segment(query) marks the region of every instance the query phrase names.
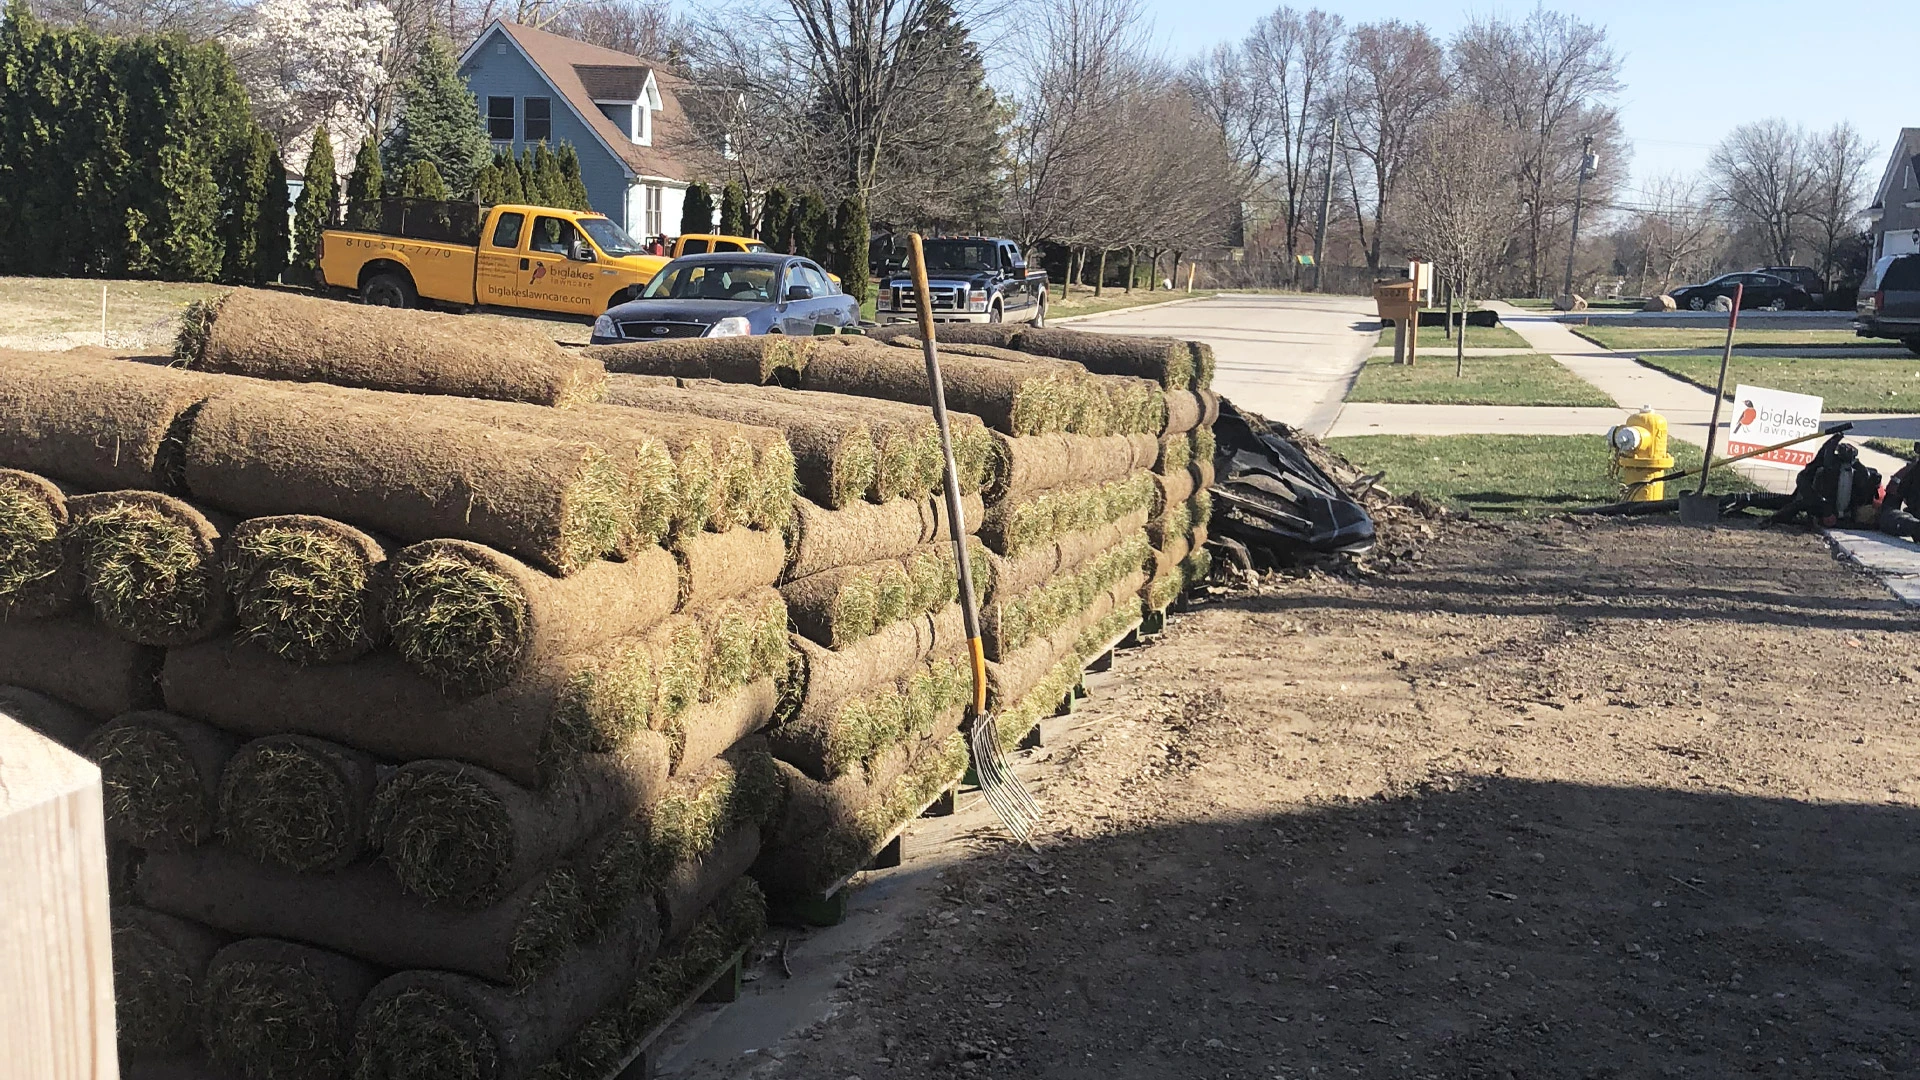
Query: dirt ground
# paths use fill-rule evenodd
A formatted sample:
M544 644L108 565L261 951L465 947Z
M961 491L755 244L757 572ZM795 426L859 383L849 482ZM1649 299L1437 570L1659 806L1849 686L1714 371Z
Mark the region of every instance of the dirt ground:
M1572 1077L1920 1075L1913 966L1920 957L1920 738L1910 723L1920 683L1915 617L1811 533L1552 519L1546 522L1447 525L1416 560L1367 581L1290 577L1201 605L1150 648L1121 654L1112 688L1074 720L1084 736L1030 771L1048 812L1039 855L983 836L941 875L939 897L855 960L826 1021L741 1060L730 1073L765 1078L997 1077L1018 1078Z

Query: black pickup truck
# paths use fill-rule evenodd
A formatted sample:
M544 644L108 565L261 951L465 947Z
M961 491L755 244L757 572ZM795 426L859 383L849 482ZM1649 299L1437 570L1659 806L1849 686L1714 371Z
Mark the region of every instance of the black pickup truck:
M1048 278L1043 270L1030 271L1017 243L1008 239L977 237L938 237L923 240L935 321L976 322L1025 322L1044 327L1048 302ZM877 321L883 324L915 320L917 311L912 280L904 271L896 271L881 284L877 302Z

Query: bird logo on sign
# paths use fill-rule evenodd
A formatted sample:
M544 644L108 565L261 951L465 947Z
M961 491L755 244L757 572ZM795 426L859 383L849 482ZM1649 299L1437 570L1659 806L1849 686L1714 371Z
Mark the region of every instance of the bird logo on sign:
M1742 402L1743 410L1735 422L1733 431L1737 433L1743 428L1750 426L1757 417L1757 410L1751 399Z

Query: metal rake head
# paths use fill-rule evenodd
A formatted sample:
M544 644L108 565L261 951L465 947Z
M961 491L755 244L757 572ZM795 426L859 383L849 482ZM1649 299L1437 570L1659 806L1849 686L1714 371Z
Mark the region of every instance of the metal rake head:
M1002 751L997 725L992 714L988 712L975 717L970 732L970 746L976 778L984 796L1007 830L1023 844L1032 847L1032 831L1040 816L1039 808L1008 763Z

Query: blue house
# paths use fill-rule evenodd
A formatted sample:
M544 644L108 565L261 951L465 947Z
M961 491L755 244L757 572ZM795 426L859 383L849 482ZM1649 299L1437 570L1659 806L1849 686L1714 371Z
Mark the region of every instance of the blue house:
M461 56L458 70L475 96L494 146L518 151L542 142L575 146L591 206L642 240L679 231L685 192L693 172L685 158L699 157L678 94L685 85L670 73L634 56L513 23L494 21Z

